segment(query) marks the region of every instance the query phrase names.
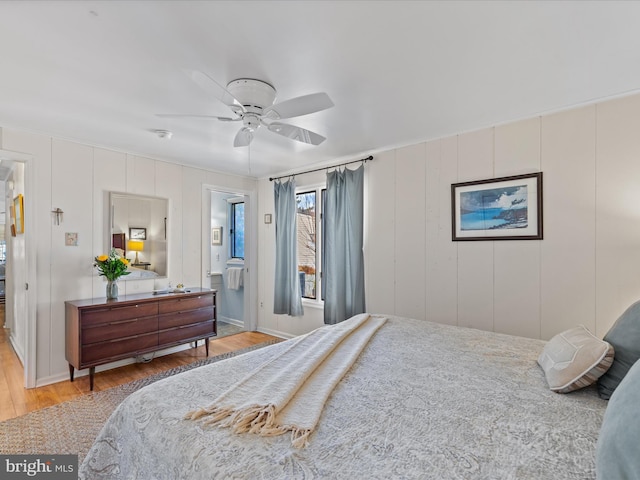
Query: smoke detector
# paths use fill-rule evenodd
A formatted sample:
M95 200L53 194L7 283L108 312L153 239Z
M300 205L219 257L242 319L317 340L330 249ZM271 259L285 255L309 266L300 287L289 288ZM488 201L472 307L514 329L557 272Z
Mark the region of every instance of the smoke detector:
M171 131L166 130L156 129L152 131L160 138L163 139L171 139L173 134Z

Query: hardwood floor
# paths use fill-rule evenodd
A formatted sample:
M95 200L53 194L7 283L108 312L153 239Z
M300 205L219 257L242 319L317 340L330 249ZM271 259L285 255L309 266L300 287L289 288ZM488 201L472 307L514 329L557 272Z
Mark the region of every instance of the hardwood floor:
M89 393L89 376L76 377L75 382L65 381L32 389L25 389L23 368L8 339L8 331L0 327L0 421L23 415L29 412L67 401L85 394ZM94 391L100 391L176 367L206 358L205 348L203 344L197 348L188 349L174 354L158 357L147 363L137 363L95 374ZM247 347L277 338L269 335L257 332L244 332L210 341L209 357Z

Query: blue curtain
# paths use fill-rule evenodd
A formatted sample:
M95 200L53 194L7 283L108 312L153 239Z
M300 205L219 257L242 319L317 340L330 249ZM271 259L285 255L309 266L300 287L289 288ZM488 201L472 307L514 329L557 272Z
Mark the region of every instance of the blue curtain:
M295 190L295 179L283 183L279 181L274 182L275 216L276 242L276 258L274 290L274 314L288 314L292 316L300 316L304 314L300 292L297 259L296 199Z
M355 170L334 171L327 173L327 185L324 216L325 242L324 254L326 262L323 277L325 283L324 324L335 324L365 311L364 265L363 244L363 195L364 165Z

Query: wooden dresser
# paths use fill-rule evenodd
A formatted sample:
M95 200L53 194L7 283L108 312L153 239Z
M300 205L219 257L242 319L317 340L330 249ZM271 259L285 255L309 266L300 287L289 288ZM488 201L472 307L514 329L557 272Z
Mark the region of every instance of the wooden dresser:
M108 301L104 298L99 298L69 301L65 301L66 357L69 364L70 380L74 380L74 369L90 368L90 389L93 390L94 375L96 366L182 344L205 339L207 357L209 353L209 338L217 334L216 321L216 290L192 288L182 293L161 294L157 295L148 293L124 296Z

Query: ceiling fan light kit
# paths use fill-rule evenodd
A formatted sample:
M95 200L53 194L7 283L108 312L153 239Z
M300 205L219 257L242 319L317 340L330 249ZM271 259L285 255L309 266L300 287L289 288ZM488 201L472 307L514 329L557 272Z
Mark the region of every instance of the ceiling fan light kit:
M259 80L251 79L237 79L232 81L227 85L227 89L231 95L239 101L241 106L244 106L246 110L261 114L263 109L274 104L277 92L274 87L267 83Z
M298 97L274 104L277 93L276 89L269 83L257 79L241 78L233 80L223 87L210 77L202 72L194 71L189 75L204 91L226 105L236 116L235 118L206 115L172 114L158 114L159 117L185 117L211 119L227 122L236 121L242 121L243 125L234 138L234 147L241 147L248 146L254 138L254 133L259 127L264 125L269 131L299 142L314 145L319 145L327 138L314 132L295 126L275 121L277 120L291 118L317 112L333 107L333 103L326 93L316 93Z

